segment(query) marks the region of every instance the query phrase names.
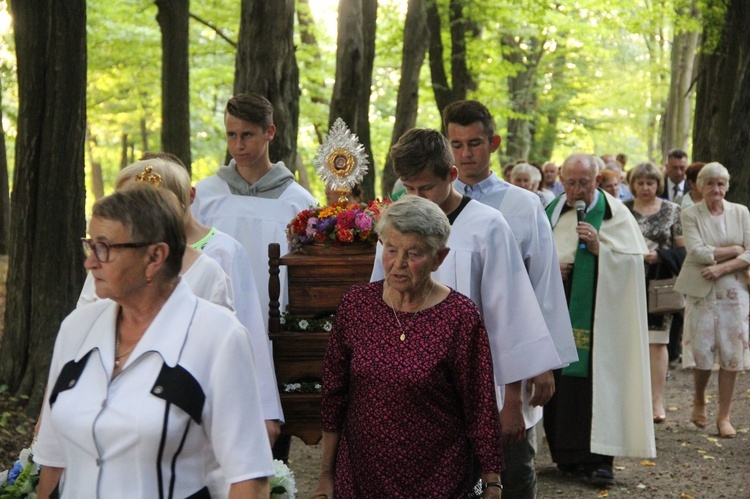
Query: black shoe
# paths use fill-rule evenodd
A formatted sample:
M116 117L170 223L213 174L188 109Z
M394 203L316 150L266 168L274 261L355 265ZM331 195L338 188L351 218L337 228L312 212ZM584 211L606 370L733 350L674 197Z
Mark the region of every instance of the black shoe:
M607 466L601 466L590 472L589 477L589 481L592 485L601 486L607 486L615 484L613 472L611 468Z
M571 465L558 464L557 467L560 472L565 476L577 476L583 474L580 466L575 464Z

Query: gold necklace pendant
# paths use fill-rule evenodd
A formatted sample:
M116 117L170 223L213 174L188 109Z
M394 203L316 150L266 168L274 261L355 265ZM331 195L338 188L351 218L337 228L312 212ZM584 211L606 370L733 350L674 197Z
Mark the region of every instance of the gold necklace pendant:
M404 342L406 337L406 330L410 328L413 324L417 316L424 306L427 300L432 293L435 287L435 281L433 281L432 285L427 295L423 298L422 302L408 324L406 329L402 325L392 301L390 303L386 302L386 304L390 305L399 328L402 332L399 338L401 342Z

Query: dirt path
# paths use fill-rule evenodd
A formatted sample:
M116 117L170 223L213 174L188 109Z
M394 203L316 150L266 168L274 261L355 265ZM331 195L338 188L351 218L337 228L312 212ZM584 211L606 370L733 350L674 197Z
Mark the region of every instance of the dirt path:
M657 458L652 460L622 458L614 460L616 484L607 490L596 488L580 481L561 476L551 461L546 445L540 444L536 462L538 477L538 498L585 498L637 496L647 498L750 498L750 373L741 373L738 379L732 415L738 435L735 439L720 439L713 424L702 431L690 423L692 395L692 377L690 371L672 370L667 386L667 422L656 426ZM320 456L320 446L306 446L295 437L290 458L290 466L295 473L300 498L308 498L316 483ZM709 420L713 421L715 417L717 394L715 373L709 385Z

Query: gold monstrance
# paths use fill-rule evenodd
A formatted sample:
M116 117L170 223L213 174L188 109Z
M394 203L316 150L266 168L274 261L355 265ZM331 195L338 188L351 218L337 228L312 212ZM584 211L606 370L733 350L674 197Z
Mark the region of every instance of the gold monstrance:
M319 150L315 160L316 171L327 187L340 195L338 202L347 204L348 200L347 195L351 193L354 186L360 183L367 172L369 162L363 146L359 141L356 135L351 132L340 116L334 123Z

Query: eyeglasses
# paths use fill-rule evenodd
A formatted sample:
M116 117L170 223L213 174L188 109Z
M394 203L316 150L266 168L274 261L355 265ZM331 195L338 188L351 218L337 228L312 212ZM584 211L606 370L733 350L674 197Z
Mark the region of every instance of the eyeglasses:
M568 179L563 181L564 186L571 189L575 188L576 186L582 189L586 189L592 184L592 180L589 178L583 178L577 181L574 179Z
M146 242L135 242L111 244L103 241L93 242L92 240L85 238L81 238L81 241L84 253L87 258L93 253L98 261L101 263L106 263L109 261L110 251L113 248L139 248L148 246L154 243Z

